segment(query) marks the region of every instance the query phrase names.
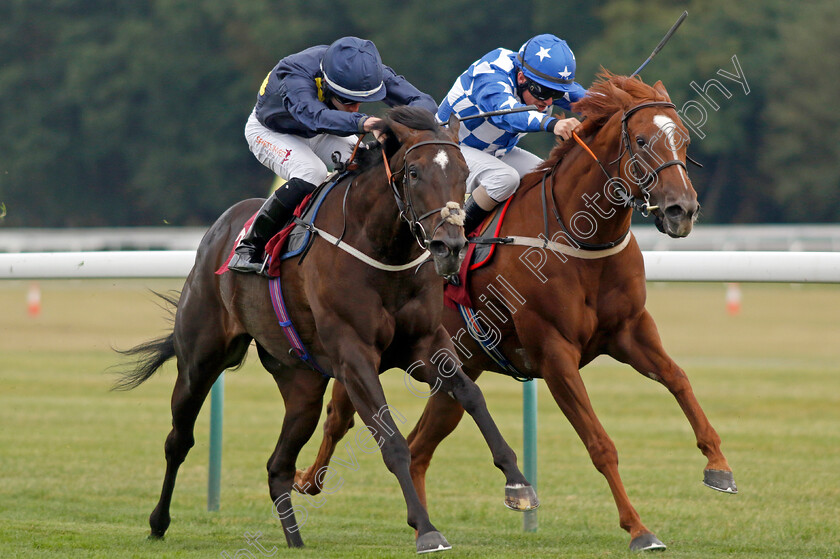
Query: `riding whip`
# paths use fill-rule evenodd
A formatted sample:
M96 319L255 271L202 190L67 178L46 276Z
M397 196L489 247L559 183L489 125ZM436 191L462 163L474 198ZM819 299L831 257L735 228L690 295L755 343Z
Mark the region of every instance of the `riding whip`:
M673 25L649 56L636 71L631 74L630 78L636 76L653 58L667 42L686 18L688 14L686 10L683 13Z
M535 110L539 109L534 105L527 105L508 109L496 110L463 117L458 117L459 121L463 121L478 118L485 118L493 116L515 113Z

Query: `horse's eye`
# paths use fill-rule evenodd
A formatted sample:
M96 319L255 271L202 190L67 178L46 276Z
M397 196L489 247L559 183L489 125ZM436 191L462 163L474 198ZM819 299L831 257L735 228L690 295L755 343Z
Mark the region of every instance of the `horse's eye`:
M637 136L636 139L637 144L640 146L644 146L646 143L645 139L640 136Z
M418 177L417 171L413 168L410 168L408 172L409 177L413 180L416 180Z

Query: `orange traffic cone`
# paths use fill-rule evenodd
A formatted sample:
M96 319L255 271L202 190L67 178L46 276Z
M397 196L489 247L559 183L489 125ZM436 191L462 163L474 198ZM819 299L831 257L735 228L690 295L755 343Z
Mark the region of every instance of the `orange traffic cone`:
M33 317L39 316L41 309L41 291L37 282L33 282L30 286L27 295L27 300L28 314Z
M726 307L728 314L734 316L740 313L741 307L741 301L742 297L739 283L727 283L726 302Z

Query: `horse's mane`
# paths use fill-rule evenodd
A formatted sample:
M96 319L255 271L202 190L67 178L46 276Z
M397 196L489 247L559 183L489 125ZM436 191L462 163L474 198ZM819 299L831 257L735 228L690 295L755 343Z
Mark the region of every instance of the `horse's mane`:
M434 113L422 108L409 106L401 106L390 109L386 114L385 119L386 123L393 121L416 130L438 130L439 126L436 121Z
M400 106L389 109L383 120L383 125L382 129L386 134L387 139L382 147L389 158L399 149L400 145L395 135L390 129L392 122L403 125L415 130L427 130L437 132L436 139L445 135L435 118L434 114L426 109L409 106ZM359 170L363 171L376 164L382 164L382 156L379 149L371 149L367 150L360 150L356 160L359 165Z
M586 118L582 126L582 131L578 135L582 138L595 134L616 112L622 112L631 107L643 102L654 101L666 101L667 98L651 86L645 83L638 77L631 77L616 75L602 67L595 80L584 98L577 102L572 104L572 109ZM544 172L552 168L572 149L577 145L574 141L557 142L544 163L537 167L535 171Z

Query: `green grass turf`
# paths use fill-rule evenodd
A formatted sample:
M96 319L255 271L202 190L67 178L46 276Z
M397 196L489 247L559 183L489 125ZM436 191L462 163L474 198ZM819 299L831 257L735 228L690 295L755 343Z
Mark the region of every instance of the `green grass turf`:
M176 370L171 362L141 388L125 394L108 392L112 377L102 371L119 361L109 347L125 348L167 331L164 315L146 289L178 289L180 281L41 281L42 311L36 318L26 315L27 282L9 281L0 284L0 557L185 557L233 557L246 546L245 533L262 532L261 544L276 557L413 557L413 532L405 523L405 507L397 485L378 457L353 449L359 464L357 472L333 465L344 485L320 500L295 499L309 513L301 531L308 548L288 551L268 497L265 463L276 441L283 412L281 397L253 354L243 369L226 375L221 512L207 513L208 409L202 411L196 428L196 444L180 472L172 508L172 524L164 541L147 541L148 517L157 500L164 469L163 442L169 430L169 398ZM687 372L702 406L721 437L741 493L733 497L715 492L701 485L704 462L680 408L663 387L610 360L600 358L583 372L596 411L619 450L621 472L629 495L646 525L668 545L667 556L683 558L840 557L840 286L743 285L743 308L738 316L726 315L722 284L650 284L649 305L669 351ZM440 448L427 477L431 519L454 546L444 557L626 557L629 538L618 526L617 514L605 481L592 466L580 442L541 382L539 388L539 531L523 534L521 516L502 507L503 483L474 424L467 419ZM519 451L522 444L521 385L509 379L488 373L480 380L491 411L510 444ZM382 376L390 403L409 419L402 429L407 434L425 403L407 392L400 372ZM298 464L309 464L320 441L320 429L304 451Z

